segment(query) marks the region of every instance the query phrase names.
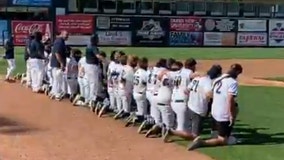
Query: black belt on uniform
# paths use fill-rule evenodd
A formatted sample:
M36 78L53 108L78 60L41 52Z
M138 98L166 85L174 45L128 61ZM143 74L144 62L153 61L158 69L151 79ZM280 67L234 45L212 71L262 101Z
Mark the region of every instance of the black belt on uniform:
M186 101L182 100L175 100L172 102L179 103L184 103Z
M157 105L162 106L166 106L168 104L161 103L157 103Z
M70 79L77 79L77 77L67 77L68 81Z
M138 92L138 94L145 94L142 92Z
M159 94L157 93L152 94L155 96L156 96Z

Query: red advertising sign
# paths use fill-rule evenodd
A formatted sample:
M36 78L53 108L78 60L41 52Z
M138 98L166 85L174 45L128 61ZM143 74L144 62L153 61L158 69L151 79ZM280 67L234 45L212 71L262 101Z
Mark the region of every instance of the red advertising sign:
M173 31L201 31L202 29L202 19L198 18L174 18L170 19L170 30Z
M63 30L65 30L72 34L92 34L94 31L94 17L91 15L58 15L56 18L56 28L57 32L59 32Z
M53 32L52 31L52 22L48 21L12 21L12 32L14 36L14 44L17 45L25 45L28 35L35 32L42 32L43 34L47 34L51 37Z

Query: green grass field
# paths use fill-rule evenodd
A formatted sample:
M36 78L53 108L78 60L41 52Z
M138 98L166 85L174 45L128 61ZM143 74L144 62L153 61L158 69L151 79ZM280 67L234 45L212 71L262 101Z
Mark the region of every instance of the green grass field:
M218 160L282 160L284 155L284 125L281 123L284 118L283 114L284 112L284 100L283 98L284 88L270 87L251 87L241 86L239 93L240 114L237 122L235 131L239 133L238 137L244 139L243 144L232 146L199 149L199 151L208 155ZM184 59L188 57L193 57L197 59L280 59L284 58L284 49L248 48L233 49L223 48L186 48L119 48L130 54L135 54L141 56L145 56L151 59L157 59L162 57L166 58L171 57L178 59ZM17 72L23 72L25 69L23 58L23 48L17 48ZM1 60L0 63L0 74L4 74L6 69L5 61ZM101 48L108 53L116 48ZM180 141L179 144L183 145L187 145L188 142Z

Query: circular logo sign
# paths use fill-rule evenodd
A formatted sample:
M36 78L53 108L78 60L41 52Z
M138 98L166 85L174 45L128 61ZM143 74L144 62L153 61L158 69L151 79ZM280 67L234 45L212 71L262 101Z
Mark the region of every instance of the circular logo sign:
M206 30L210 31L214 30L215 26L215 21L211 19L207 19L205 22L205 26Z

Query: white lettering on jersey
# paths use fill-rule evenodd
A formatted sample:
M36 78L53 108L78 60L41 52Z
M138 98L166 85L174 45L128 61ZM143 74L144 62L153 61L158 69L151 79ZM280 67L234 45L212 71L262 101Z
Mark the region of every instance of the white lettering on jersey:
M188 88L190 91L189 97L188 104L189 109L198 114L202 116L205 116L208 110L208 102L207 93L209 93L211 91L212 87L212 80L207 76L203 76L205 77L197 77L192 80L188 87Z
M178 70L174 78L173 91L172 99L175 100L182 100L187 101L188 97L185 93L190 82L190 76L193 72L189 69L184 68L179 71Z
M214 118L216 120L220 122L229 121L230 119L230 114L228 106L229 106L229 95L237 96L238 92L238 82L234 79L230 77L223 78L225 77L223 76L221 76L221 77L215 80L213 84L216 83L214 87L213 88L213 96L212 111L212 115Z
M133 92L142 94L146 94L146 87L148 75L147 76L147 71L143 69L140 68L135 72L134 77L134 82L133 80L134 87Z
M118 87L119 85L119 91L122 93L131 93L133 89L134 74L134 70L131 66L127 65L124 65L122 69L119 76ZM124 83L123 81L124 79Z

